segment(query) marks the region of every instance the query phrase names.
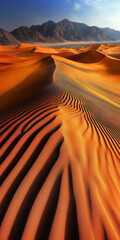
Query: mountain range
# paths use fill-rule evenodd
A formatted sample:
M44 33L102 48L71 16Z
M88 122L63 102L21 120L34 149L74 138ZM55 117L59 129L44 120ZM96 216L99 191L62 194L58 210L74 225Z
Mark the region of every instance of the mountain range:
M120 40L120 31L117 31L113 29L107 28L101 28L94 26L91 27L83 23L79 23L70 21L67 19L63 19L63 20L57 23L56 23L52 21L51 20L47 22L40 25L32 25L30 28L25 26L22 26L16 29L11 32L9 32L1 28L0 29L0 45L16 45L22 43L30 43L47 42L51 42L55 43L55 42L76 41L111 41Z

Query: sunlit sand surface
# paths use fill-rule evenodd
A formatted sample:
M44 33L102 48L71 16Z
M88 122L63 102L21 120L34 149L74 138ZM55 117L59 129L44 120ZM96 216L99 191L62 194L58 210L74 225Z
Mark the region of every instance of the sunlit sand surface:
M102 45L98 44L81 48L57 49L48 48L27 44L23 44L19 46L5 47L0 47L0 91L1 133L1 165L0 169L1 179L1 192L0 196L1 208L0 212L1 230L1 240L32 240L36 239L41 240L102 240L106 239L111 240L120 240L120 128L120 45Z

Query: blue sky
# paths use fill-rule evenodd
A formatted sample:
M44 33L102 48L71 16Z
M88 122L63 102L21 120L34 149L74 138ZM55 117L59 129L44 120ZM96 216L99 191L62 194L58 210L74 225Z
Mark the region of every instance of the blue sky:
M30 26L33 24L40 24L50 19L56 22L64 18L68 18L70 20L79 22L83 22L91 26L95 25L99 27L108 27L120 30L120 0L0 0L0 27L6 29L10 31L20 26Z

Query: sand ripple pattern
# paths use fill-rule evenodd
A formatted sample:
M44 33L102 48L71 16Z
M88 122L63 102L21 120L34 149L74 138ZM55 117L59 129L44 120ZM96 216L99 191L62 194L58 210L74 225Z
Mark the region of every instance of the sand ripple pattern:
M37 103L20 109L10 114L5 115L1 120L1 198L1 211L0 215L2 239L16 240L20 239L24 240L31 239L49 239L53 240L60 239L64 239L68 240L77 239L89 240L96 239L104 239L119 240L120 207L119 203L120 197L120 192L119 185L120 181L119 160L119 140L106 128L95 119L93 114L86 108L83 101L72 96L69 92L63 91L59 91L43 101Z

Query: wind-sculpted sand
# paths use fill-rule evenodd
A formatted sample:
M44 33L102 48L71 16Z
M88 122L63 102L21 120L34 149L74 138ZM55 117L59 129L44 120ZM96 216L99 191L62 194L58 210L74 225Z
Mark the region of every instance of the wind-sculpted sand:
M70 49L55 49L29 45L30 44L23 44L19 46L5 47L0 47L0 90L1 132L1 165L0 169L1 179L0 209L1 235L1 240L32 240L36 239L41 240L102 240L106 239L113 240L120 240L120 133L119 129L120 123L120 45L103 45L97 44L92 46Z

